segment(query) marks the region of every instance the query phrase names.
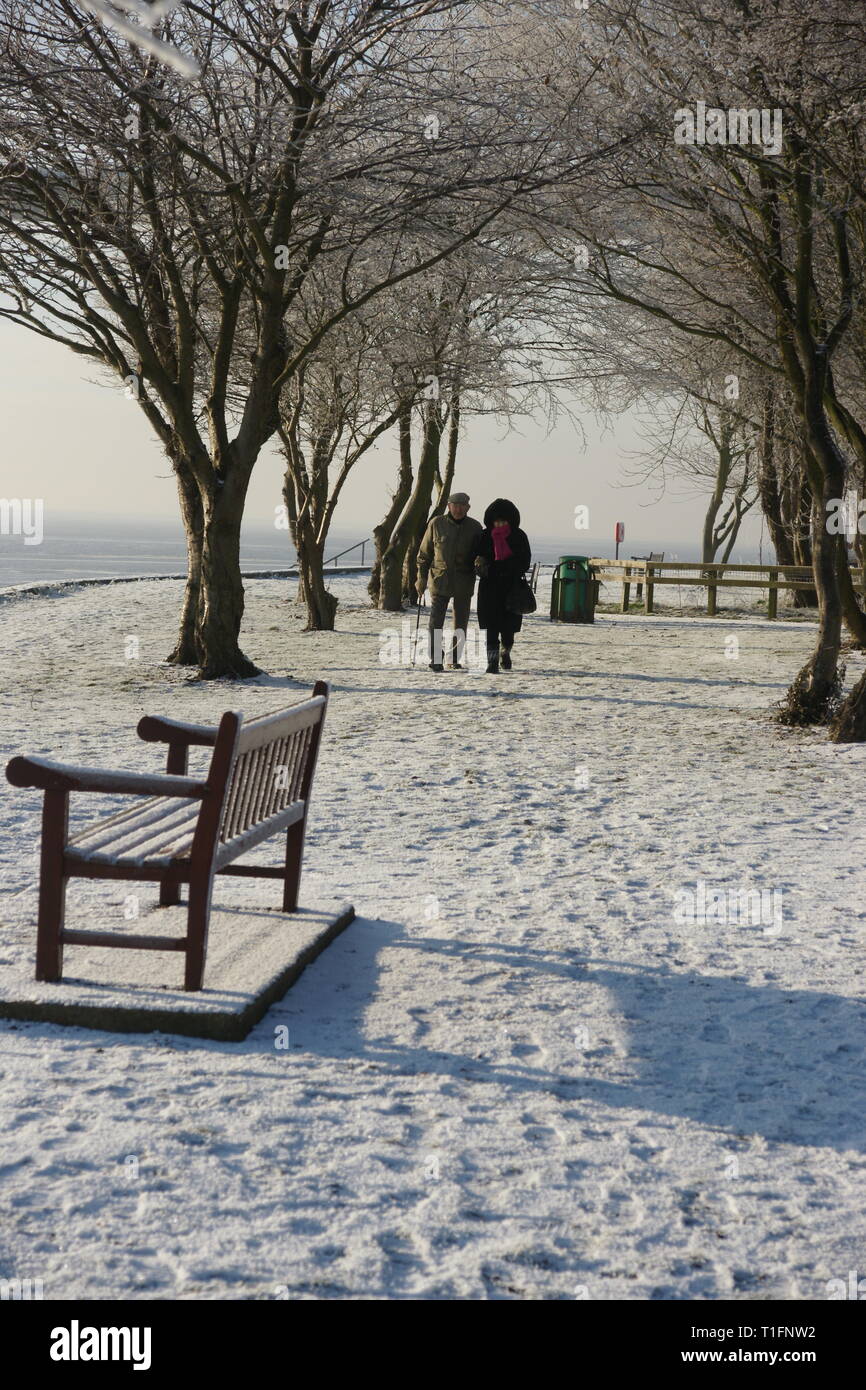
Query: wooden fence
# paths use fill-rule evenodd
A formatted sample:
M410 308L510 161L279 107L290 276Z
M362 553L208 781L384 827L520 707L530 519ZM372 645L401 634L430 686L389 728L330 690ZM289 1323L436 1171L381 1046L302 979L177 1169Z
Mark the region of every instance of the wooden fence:
M767 591L767 617L774 620L777 616L779 591L814 590L814 573L810 566L749 565L695 562L615 560L591 558L595 578L603 582L622 583L621 612L628 612L631 584L644 586L644 612L653 613L654 591L657 585L676 585L682 587L705 587L707 591L707 614L713 616L717 611L717 593L720 588L742 588L763 589ZM866 564L851 569L854 586L861 596L866 596Z

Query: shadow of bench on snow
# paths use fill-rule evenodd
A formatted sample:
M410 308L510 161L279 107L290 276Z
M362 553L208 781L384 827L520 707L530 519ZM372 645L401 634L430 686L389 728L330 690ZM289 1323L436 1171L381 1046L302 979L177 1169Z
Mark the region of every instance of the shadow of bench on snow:
M793 989L635 962L612 962L532 944L410 934L400 923L359 918L309 969L287 997L252 1034L246 1045L260 1050L260 1031L289 1020L302 1056L351 1058L377 1063L397 1074L428 1074L531 1094L550 1093L579 1107L582 1100L659 1115L684 1118L738 1136L760 1135L773 1142L866 1151L866 1002L821 991ZM533 974L559 976L572 983L571 1001L560 1017L544 1012L545 1026L569 1058L567 1070L521 1064L519 1058L495 1059L497 1023L490 1021L491 1044L478 1057L477 1019L466 1051L423 1041L435 1029L437 1009L451 1002L441 960L432 963L429 995L421 984L427 956L467 960L480 969L500 965L521 973L518 983L502 997L530 998ZM420 983L415 1001L410 991L398 1006L419 1025L413 1044L396 1043L382 1025L371 1033L368 1009L380 988L383 950L409 950L419 956L412 978ZM613 1063L623 1079L611 1080L597 1073L611 1065L590 1041L581 1053L568 1045L577 1023L591 1019L586 993L600 988L611 994L613 1026L626 1037L625 1054ZM441 1035L447 1039L457 1026L453 1018Z

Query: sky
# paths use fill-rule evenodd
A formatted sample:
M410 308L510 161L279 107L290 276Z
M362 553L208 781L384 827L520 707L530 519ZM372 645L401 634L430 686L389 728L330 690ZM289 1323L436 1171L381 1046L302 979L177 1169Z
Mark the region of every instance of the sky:
M3 430L3 461L0 497L44 499L46 533L54 516L125 517L143 522L176 522L178 511L173 471L138 407L119 386L107 382L96 367L62 347L8 323L0 323L0 351L5 366L0 378L0 420ZM657 501L653 490L629 485L623 469L641 445L634 418L626 413L604 428L590 415L581 416L585 440L571 422L564 420L549 434L545 421L520 421L512 431L490 417L466 417L454 487L469 493L476 517L495 496L510 496L520 510L529 537L574 538L576 553L585 553L590 539L595 553L612 555L615 522L624 521L627 530L622 556L635 548L672 549L698 546L705 501L666 495ZM368 537L386 508L397 469L396 433L357 466L342 494L332 531L342 537ZM249 492L246 522L251 528L271 528L280 499L282 464L278 451L268 445L255 467ZM760 518L747 518L739 550L748 562L760 532ZM575 508L588 507L589 532L575 529Z

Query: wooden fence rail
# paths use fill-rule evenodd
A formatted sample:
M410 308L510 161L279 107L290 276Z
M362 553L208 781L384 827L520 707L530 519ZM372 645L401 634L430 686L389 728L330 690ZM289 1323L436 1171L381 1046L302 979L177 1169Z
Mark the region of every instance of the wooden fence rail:
M644 612L649 614L653 612L654 591L657 584L707 588L707 613L711 616L717 612L717 592L719 588L755 588L767 590L767 618L777 618L779 590L814 590L815 584L813 572L810 566L749 565L702 562L611 560L604 558L591 558L595 578L603 582L622 583L621 612L628 612L631 583L644 584ZM866 597L866 564L852 568L852 578L855 589Z

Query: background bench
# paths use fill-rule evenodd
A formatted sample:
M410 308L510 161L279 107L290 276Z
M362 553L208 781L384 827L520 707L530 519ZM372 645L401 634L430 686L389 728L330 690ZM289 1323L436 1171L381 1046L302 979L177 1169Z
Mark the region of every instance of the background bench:
M644 556L631 556L631 561L640 561L654 563L659 562L663 562L665 557L665 552L652 552L648 555ZM629 604L629 586L625 583L623 594L623 611L627 612ZM636 591L636 601L640 603L643 593L643 578L639 576Z
M244 722L241 713L225 712L218 726L199 726L146 715L137 726L141 739L168 744L166 774L153 775L67 766L35 757L13 757L5 775L14 786L39 788L44 791L36 971L37 980L59 981L62 977L64 943L185 952L185 990L202 988L214 874L218 873L283 879L283 912L297 909L308 806L329 692L327 683L318 681L311 699L292 707ZM65 929L64 922L66 883L72 877L158 881L161 907L179 904L182 884L189 888L186 936L170 937ZM68 806L71 792L105 792L149 798L116 815L101 820L68 838ZM285 860L281 867L234 864L235 860L272 835L286 831ZM194 744L214 748L205 779L188 777L188 751Z
M778 592L815 591L815 579L812 567L774 564L735 564L718 562L642 561L635 559L624 561L593 557L591 561L596 577L604 583L622 583L622 612L628 612L630 584L636 580L645 582L644 612L648 614L653 612L654 592L658 585L676 586L680 588L705 588L707 592L706 614L713 616L717 614L717 590L722 589L762 589L767 591L767 617L774 620L778 615ZM851 567L852 586L862 597L866 597L866 564Z

